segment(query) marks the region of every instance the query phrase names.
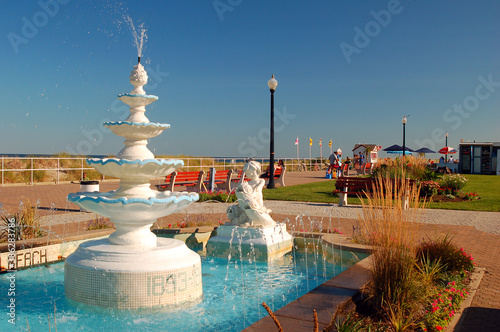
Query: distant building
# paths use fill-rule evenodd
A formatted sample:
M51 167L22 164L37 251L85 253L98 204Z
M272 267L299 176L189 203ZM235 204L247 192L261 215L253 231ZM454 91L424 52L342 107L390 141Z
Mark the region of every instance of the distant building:
M495 174L500 175L500 161L497 156L500 149L500 142L459 142L459 171L464 174Z
M377 163L378 159L378 153L381 149L381 146L380 146L373 144L356 144L353 149L353 156L358 156L360 152L364 155L366 164L367 163Z

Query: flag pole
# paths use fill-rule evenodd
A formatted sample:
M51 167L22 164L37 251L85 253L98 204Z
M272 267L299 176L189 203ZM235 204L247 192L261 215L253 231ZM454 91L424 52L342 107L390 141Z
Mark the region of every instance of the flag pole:
M322 139L320 139L320 144L319 142L320 146L320 158L321 164L323 163L322 152Z
M310 137L309 153L309 166L311 169L311 163L312 155L311 157L312 142L312 138Z
M299 164L299 146L298 135L296 140L297 152L297 161Z

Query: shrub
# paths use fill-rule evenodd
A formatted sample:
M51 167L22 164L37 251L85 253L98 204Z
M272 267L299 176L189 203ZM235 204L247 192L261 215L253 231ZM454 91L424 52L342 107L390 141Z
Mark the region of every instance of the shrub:
M7 240L10 229L14 232L16 240L24 240L44 236L45 232L42 228L40 218L37 214L37 207L32 205L29 199L23 197L22 199L17 213L2 216L3 227L0 237L3 241ZM12 229L12 223L14 226Z
M206 191L208 192L203 192L199 194L199 202L210 201L217 201L225 203L227 202L231 203L236 201L237 199L236 195L233 193L229 193L225 191Z
M199 197L198 201L201 202L207 201L212 199L212 194L207 192L201 192L203 193L199 193Z
M445 269L445 265L441 264L441 259L436 260L432 260L427 256L429 255L425 255L418 260L417 259L417 263L416 267L422 278L422 281L425 287L430 287L441 279L441 275Z
M459 174L451 174L449 175L444 175L443 178L440 183L440 186L446 188L450 188L451 192L451 194L455 194L463 188L464 188L468 180L463 176Z
M403 176L420 181L435 180L437 175L434 174L427 166L427 160L421 157L407 156L404 158L399 158L380 160L376 167L372 173L372 177L376 178L379 177L400 178Z
M434 240L429 238L429 239L421 244L417 248L417 258L422 259L426 259L434 262L439 261L445 267L445 271L452 272L459 272L463 270L468 271L472 271L474 267L474 264L472 256L464 252L463 248L459 248L452 243L452 237L446 234L446 236L438 238Z
M430 181L428 180L436 181L438 178L438 173L433 171L430 167L426 167L426 168L422 176L421 180L424 181Z
M420 193L420 197L432 197L438 194L438 190L440 187L438 183L434 181L430 180L429 181L425 181L421 183Z
M33 162L33 168L32 172L33 182L43 182L47 179L47 175L45 170L38 170L35 168L42 168L46 167L37 161L39 160L34 159ZM31 171L30 171L28 172L27 173L29 177L29 178L27 182L31 183ZM31 170L31 163L28 164L24 169Z
M46 171L42 170L33 170L33 182L42 182L46 181L47 177Z
M469 200L475 200L480 199L479 194L476 193L478 192L472 192L468 193L465 193L465 198L467 198Z
M211 219L214 218L210 215L196 214L198 215L187 215L182 221L172 222L168 219L164 217L159 219L152 227L152 229L170 229L187 228L205 226L218 226L223 224L222 220Z
M212 198L215 200L222 202L226 202L228 200L229 196L227 192L219 192Z
M87 230L95 230L102 229L113 228L113 225L108 218L100 217L97 215L95 215L95 218L88 221L87 226Z

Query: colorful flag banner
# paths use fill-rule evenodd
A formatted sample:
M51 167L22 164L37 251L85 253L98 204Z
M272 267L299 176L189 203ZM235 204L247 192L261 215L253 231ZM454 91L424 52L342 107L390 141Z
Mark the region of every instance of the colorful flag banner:
M299 144L298 137L298 135L295 142L295 145L298 145Z
M329 147L332 147L332 140L330 140L329 143Z
M320 139L319 142L319 146L322 146L322 139Z
M313 142L312 138L310 136L310 146L312 146Z

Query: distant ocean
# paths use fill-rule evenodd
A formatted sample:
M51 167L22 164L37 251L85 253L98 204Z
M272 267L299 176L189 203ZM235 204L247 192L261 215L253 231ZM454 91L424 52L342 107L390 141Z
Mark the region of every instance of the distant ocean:
M0 157L30 158L34 157L39 158L52 158L60 155L46 154L4 154L0 153ZM249 158L235 157L210 157L215 159L216 161L220 161L224 160L239 164L240 163L245 163ZM86 156L77 155L73 156L69 156L67 157L82 158L107 158L109 155L92 155ZM257 160L257 161L266 163L269 162L269 157L254 157L253 159ZM196 158L196 156L192 156L192 158Z
M0 157L12 157L25 158L38 157L47 158L51 158L59 156L60 155L46 154L4 154L0 153ZM94 158L105 158L108 156L106 155L98 155L80 156L76 155L74 156L68 155L68 157L72 158L88 158L86 157Z
M250 158L232 157L213 157L216 161L220 161L224 160L229 161L233 163L244 163ZM267 156L266 158L262 157L253 157L252 159L256 160L260 162L267 163L269 162L269 158Z

